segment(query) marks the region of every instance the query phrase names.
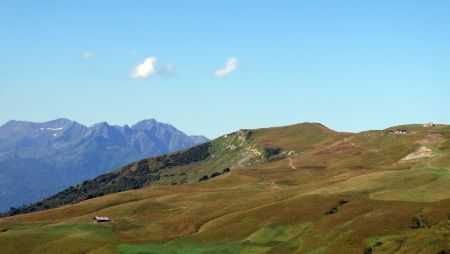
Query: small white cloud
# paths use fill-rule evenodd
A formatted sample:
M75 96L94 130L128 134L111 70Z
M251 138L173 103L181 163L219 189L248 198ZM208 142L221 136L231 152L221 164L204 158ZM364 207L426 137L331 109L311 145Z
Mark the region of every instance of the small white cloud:
M131 75L131 78L136 79L145 79L152 75L156 73L156 68L157 58L155 57L147 57L141 64L137 65Z
M85 60L90 60L94 58L94 53L90 52L85 52L84 54L83 52L82 58Z
M217 77L222 77L227 75L236 70L238 66L238 62L236 57L230 57L232 58L228 58L224 67L219 69L215 71L214 75Z

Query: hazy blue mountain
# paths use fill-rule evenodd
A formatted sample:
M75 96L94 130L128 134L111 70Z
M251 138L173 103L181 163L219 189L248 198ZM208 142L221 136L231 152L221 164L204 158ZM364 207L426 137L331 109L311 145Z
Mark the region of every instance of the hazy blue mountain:
M106 172L133 161L182 149L207 141L208 139L202 136L189 136L168 124L160 123L153 119L140 121L131 127L127 126L112 126L104 122L88 127L67 119L58 119L41 123L12 120L0 127L0 211L30 203L39 200L86 179L92 178Z

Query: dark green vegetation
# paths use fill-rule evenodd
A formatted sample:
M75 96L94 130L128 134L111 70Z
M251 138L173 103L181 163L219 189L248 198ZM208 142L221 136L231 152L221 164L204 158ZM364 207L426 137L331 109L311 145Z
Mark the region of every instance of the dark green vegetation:
M66 119L59 119L42 123L36 123L20 121L11 121L0 127L0 212L6 211L12 206L19 206L38 201L70 186L112 170L118 167L140 159L186 148L207 141L203 136L189 136L167 124L160 123L154 120L144 120L130 127L111 126L106 123L101 123L88 127ZM44 203L43 207L49 205Z
M332 214L337 213L339 207L344 205L350 202L346 200L340 200L336 205L325 213L325 215L329 215Z
M2 218L0 222L0 243L1 253L310 253L404 253L446 253L450 247L450 127L442 125L431 127L412 125L395 127L408 129L408 134L393 134L388 130L363 132L355 134L334 132L318 124L306 124L238 132L224 136L200 146L180 152L137 162L87 182L86 194L78 185L72 195L67 197L70 203L87 198L90 193L124 181L130 190L93 198L54 209ZM106 216L112 219L112 223L98 224L89 223L93 216ZM129 183L142 181L138 179L146 179L145 188L135 189ZM100 185L98 179L106 176L112 177ZM226 167L232 170L224 174ZM207 179L199 182L205 175Z
M191 149L163 156L138 161L113 172L105 174L91 180L82 182L81 184L69 188L49 198L26 207L15 209L11 209L10 215L36 211L60 206L66 204L76 203L88 199L126 190L142 188L160 180L161 176L161 170L177 166L181 166L203 160L209 156L208 152L210 144L204 143ZM186 174L180 175L180 179L186 179Z
M210 175L211 176L206 175L204 175L198 180L200 181L204 181L209 179L212 178L219 176L223 174L228 173L231 171L230 168L226 168L221 171L223 172L215 172Z

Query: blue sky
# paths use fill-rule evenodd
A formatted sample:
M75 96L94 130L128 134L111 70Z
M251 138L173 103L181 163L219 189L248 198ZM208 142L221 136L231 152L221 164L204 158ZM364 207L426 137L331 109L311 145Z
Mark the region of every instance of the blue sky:
M308 121L320 122L341 132L385 128L396 124L428 122L449 123L450 93L450 1L88 1L0 1L0 124L12 119L20 120L41 121L64 117L89 125L101 121L122 125L149 118L169 123L190 134L203 134L211 138L242 128L256 128L282 125ZM141 63L140 71L135 71Z

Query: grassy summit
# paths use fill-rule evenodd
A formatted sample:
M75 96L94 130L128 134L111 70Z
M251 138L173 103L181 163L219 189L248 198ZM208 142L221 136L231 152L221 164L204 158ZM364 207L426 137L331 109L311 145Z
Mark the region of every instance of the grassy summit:
M289 126L236 132L187 150L133 163L110 173L85 182L17 212L27 212L54 207L59 208L8 217L0 219L0 253L440 253L450 250L450 126L439 125L432 127L413 125L394 127L387 130L369 131L355 134L334 132L319 124L307 123ZM112 219L112 223L98 224L89 223L93 216L106 216ZM404 128L409 131L405 134L390 133L390 129ZM223 172L227 168L231 168L231 172Z

